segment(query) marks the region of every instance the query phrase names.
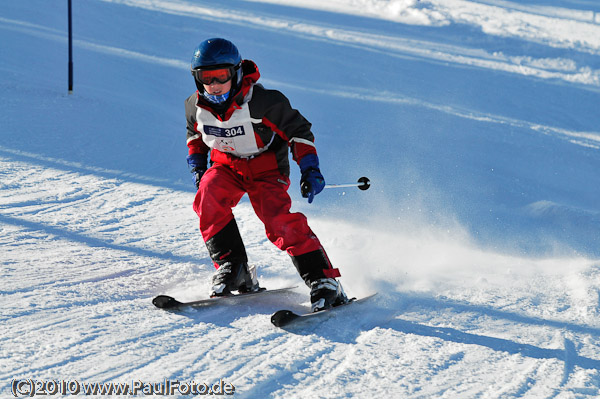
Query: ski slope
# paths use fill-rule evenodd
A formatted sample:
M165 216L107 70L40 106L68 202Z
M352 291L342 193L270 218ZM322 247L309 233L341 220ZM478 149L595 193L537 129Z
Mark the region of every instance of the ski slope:
M23 0L0 2L0 268L2 309L0 316L0 397L11 397L16 386L25 394L30 380L58 382L85 393L90 384L181 384L169 397L189 397L182 387L227 384L235 398L596 398L600 393L600 6L593 0L533 0L525 3L505 0L231 0L220 3L202 0L74 0L74 93L67 94L67 9L65 1ZM207 295L213 270L192 210L193 184L186 163L184 99L196 89L188 70L192 51L201 40L217 35L234 41L244 57L256 61L265 86L283 91L313 125L322 170L328 183L349 183L367 175L373 184L368 192L350 188L323 191L310 206L300 195L298 170L292 164L293 209L305 213L336 267L340 268L345 289L353 297L378 292L374 300L343 310L319 324L285 330L272 327L269 315L283 307L298 311L308 308L308 294L289 259L266 239L263 228L245 197L234 211L252 263L256 265L262 285L271 288L299 285L292 294L266 297L240 305L168 312L153 308L151 298L164 293L187 301Z

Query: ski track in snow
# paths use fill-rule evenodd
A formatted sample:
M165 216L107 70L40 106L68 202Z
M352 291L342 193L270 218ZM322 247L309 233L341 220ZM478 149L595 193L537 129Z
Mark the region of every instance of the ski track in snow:
M173 312L154 310L149 300L161 292L186 300L206 294L212 266L197 230L189 186L115 169L95 167L0 146L0 276L4 282L0 295L5 304L0 315L0 393L9 398L12 378L76 380L87 382L158 382L166 379L212 383L222 379L236 386L235 398L367 398L371 397L442 398L576 398L600 396L600 263L583 257L550 257L539 259L480 250L465 237L428 227L418 231L391 230L321 218L310 221L336 264L342 264L346 290L358 296L379 291L375 300L336 313L320 325L284 331L270 326L269 315L280 308L306 309L307 293L286 256L271 246L247 201L234 210L251 258L258 264L260 281L269 288L300 284L296 293L276 298L260 298L248 305ZM243 27L255 24L307 40L331 42L372 52L385 51L398 58L409 57L536 78L597 93L600 82L597 68L567 59L516 56L458 45L371 33L282 16L199 6L190 1L160 0L103 0L108 10L116 4ZM472 23L479 15L490 16L490 6L513 20L514 26L505 22L492 34L513 36L558 47L571 47L575 39L533 35L549 27L548 21L583 24L586 37L577 50L596 57L600 48L596 13L557 7L528 6L506 1L424 1L421 7L414 1L346 1L342 6L371 4L374 15L382 17L382 7L396 7L402 17L425 24ZM587 149L600 150L600 132L562 128L470 109L451 104L438 104L398 93L314 89L268 80L282 87L341 98L353 97L369 102L384 102L555 136ZM96 53L184 70L186 62L78 39L74 45ZM64 32L22 20L0 17L0 32L37 37L45 43L64 44ZM576 213L578 208L542 200L531 204L531 213ZM323 2L282 1L278 4L317 6ZM397 250L397 259L390 263L389 248ZM580 217L599 218L593 211Z
M0 213L3 253L3 280L12 282L1 294L4 301L11 304L3 313L3 382L18 376L106 381L161 380L165 378L212 381L221 378L235 383L239 397L325 397L398 395L402 397L551 396L563 392L598 393L600 327L596 320L584 325L578 317L581 298L575 302L561 286L565 275L540 275L543 284L520 274L497 279L496 284L479 281L461 298L465 286L461 276L454 277L462 283L444 282L447 298L383 293L374 303L361 305L364 310L342 312L316 328L288 333L272 328L267 316L283 304L268 299L227 311L220 309L174 313L153 310L149 304L151 296L163 291L191 295L205 287L211 265L206 256L192 259L187 254L189 246L199 246L196 230L188 223L190 195L152 185L127 182L122 178L106 179L91 174L38 166L4 155L0 159L2 182ZM586 263L573 266L574 291L598 286L599 272ZM239 210L242 228L252 216L249 206L243 204ZM273 249L263 262L276 264L280 254ZM541 287L556 287L555 295L540 292ZM327 231L336 228L320 221L316 227ZM511 294L501 293L507 280L513 288ZM302 295L288 299L290 306L305 299ZM248 236L260 236L260 228L254 225ZM407 244L407 238L395 237L388 241ZM419 284L419 275L401 279ZM376 276L371 285L386 287ZM361 234L345 225L346 234ZM535 302L544 294L545 307ZM588 306L597 307L598 294ZM456 375L466 379L456 386ZM47 183L40 187L39 176Z

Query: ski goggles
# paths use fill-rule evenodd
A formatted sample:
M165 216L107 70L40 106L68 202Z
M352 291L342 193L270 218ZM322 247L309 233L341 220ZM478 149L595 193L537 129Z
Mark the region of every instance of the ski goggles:
M216 81L216 82L220 84L224 84L231 80L236 69L232 66L223 68L215 69L192 69L191 72L195 79L205 85L209 85Z

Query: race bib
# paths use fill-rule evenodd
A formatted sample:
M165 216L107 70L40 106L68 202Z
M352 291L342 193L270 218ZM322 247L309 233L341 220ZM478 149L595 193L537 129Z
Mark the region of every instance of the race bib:
M218 119L209 111L200 107L197 108L196 115L197 125L196 130L202 134L202 140L209 148L214 149L240 157L250 157L259 154L263 149L259 147L254 133L253 120L250 115L248 102L247 101L232 113L229 120L223 121ZM250 92L245 100L249 100L251 96ZM259 119L256 123L261 123Z
M227 128L218 127L216 126L204 125L204 132L206 135L218 137L225 138L240 136L245 135L245 131L244 126L238 126Z

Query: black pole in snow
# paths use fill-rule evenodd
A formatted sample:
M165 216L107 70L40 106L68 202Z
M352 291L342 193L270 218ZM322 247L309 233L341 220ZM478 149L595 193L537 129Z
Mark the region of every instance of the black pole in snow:
M72 0L68 0L68 54L69 58L68 63L68 91L70 95L73 91L73 66L72 43Z

